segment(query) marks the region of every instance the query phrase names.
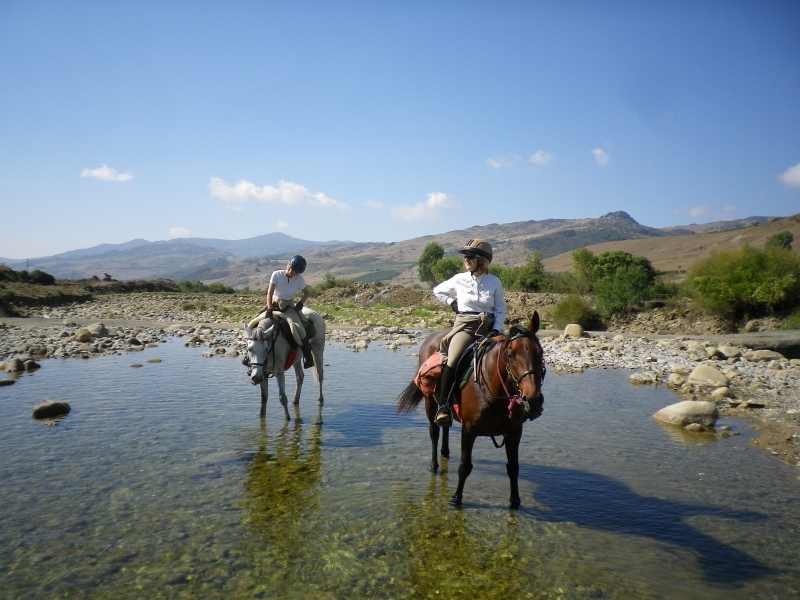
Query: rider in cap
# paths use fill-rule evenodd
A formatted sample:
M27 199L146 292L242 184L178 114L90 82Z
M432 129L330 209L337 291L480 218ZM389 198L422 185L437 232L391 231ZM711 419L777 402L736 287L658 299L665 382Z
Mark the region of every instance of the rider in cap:
M439 409L435 418L436 423L443 427L451 426L452 420L452 412L450 405L456 375L455 367L462 353L479 337L492 333L502 332L507 309L503 288L499 278L489 273L489 267L493 254L490 244L483 239L470 239L458 252L464 255L464 272L460 273L433 288L434 296L451 307L456 313L453 329L441 340L440 349L443 366L439 400Z
M314 363L309 341L306 336L305 330L300 317L303 306L309 295L309 291L302 274L305 270L307 264L306 259L299 255L294 255L289 261L285 269L277 270L272 273L266 295L266 304L259 312L267 311L269 317L273 310L278 310L298 325L297 329L302 339L302 350L304 358L304 368L312 367ZM298 291L302 291L302 296L300 302L294 303L294 296Z

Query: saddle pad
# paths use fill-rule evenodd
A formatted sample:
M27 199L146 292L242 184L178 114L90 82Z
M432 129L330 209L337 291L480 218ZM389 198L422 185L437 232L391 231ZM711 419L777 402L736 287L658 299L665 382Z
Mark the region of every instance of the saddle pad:
M435 352L419 367L418 371L413 380L422 393L427 396L433 395L438 390L443 366L441 363L441 353Z

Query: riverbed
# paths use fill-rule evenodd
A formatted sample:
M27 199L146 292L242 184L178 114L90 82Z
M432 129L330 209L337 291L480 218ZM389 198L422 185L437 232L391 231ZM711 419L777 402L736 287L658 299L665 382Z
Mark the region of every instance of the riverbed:
M578 375L547 375L544 416L526 426L520 451L522 509L510 511L504 453L484 438L475 445L475 469L467 482L462 510L447 506L457 480L455 458L436 476L427 471L430 444L424 415L394 416L394 399L411 378L417 360L412 347L389 351L374 341L365 352L353 353L341 342L326 347L325 405L319 409L310 373L300 404L287 424L273 384L266 419L259 419L258 389L249 384L239 360L225 357L203 358L201 348L186 348L177 339L134 354L103 356L88 360L54 360L0 391L0 577L7 597L138 598L342 598L357 595L370 598L480 597L485 598L782 598L800 595L800 504L796 471L747 445L754 434L743 420L721 418L716 427L731 427L731 438L661 427L650 415L678 399L667 387L633 386L626 381L630 371L593 369ZM33 421L29 409L45 396L70 403L73 412L56 422ZM451 444L458 449L458 427Z

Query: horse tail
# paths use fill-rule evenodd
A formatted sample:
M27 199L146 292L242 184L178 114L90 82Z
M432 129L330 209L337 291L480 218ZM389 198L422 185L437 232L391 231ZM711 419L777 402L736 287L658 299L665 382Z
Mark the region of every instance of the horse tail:
M316 331L314 338L310 342L313 349L318 348L318 356L315 356L314 365L312 369L312 374L315 382L320 383L322 377L323 369L322 361L324 349L326 333L326 325L322 316L317 312L311 309L303 307L303 313L313 324Z
M425 396L416 384L412 381L397 398L396 414L408 414L414 410Z

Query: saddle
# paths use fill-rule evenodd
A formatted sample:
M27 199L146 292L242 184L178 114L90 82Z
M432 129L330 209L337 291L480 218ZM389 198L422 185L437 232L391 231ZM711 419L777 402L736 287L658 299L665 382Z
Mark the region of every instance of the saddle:
M454 396L454 403L458 404L460 400L460 392L467 383L472 375L476 364L480 362L489 345L486 341L490 338L482 338L466 349L458 359L455 369L456 390ZM439 392L443 365L441 363L441 354L437 351L430 356L419 368L413 381L425 395L432 395Z
M294 329L298 327L295 322L285 316L283 312L273 311L272 316L273 320L277 325L280 332L288 342L291 348L295 349L302 345L301 338L298 332ZM307 339L312 339L316 334L316 328L311 320L301 316L301 321L305 330ZM249 323L249 327L256 327L264 317L265 313L261 313Z

